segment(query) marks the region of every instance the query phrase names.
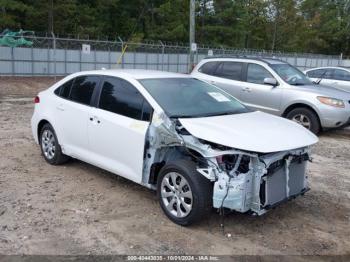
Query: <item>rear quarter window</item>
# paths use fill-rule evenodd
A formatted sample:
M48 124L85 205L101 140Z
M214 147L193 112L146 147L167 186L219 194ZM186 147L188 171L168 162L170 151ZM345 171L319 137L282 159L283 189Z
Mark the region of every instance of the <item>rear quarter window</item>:
M64 98L68 98L68 97L70 93L71 87L74 80L73 78L72 80L70 80L65 83L59 87L55 89L54 93L59 96Z
M219 63L220 62L208 62L204 64L198 69L199 72L210 75L214 75L213 74Z

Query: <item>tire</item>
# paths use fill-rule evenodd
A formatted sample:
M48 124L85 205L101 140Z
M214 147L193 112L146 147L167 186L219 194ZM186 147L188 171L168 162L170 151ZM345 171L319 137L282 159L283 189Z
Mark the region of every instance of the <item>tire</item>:
M157 194L160 205L163 211L170 220L179 225L187 226L208 216L212 208L212 196L213 186L209 180L197 172L195 163L188 160L178 160L165 165L160 172L157 179ZM176 175L176 189L174 186L173 179ZM180 205L180 211L178 212L179 203ZM192 199L188 197L192 194ZM191 205L191 209L187 207ZM169 206L167 209L166 203Z
M311 110L307 108L296 108L289 112L286 116L286 118L287 118L298 123L302 125L306 128L308 129L315 134L317 134L320 132L321 128L319 120L317 114ZM304 123L306 124L307 122L310 124L306 125L302 124L300 123Z
M55 132L53 128L50 124L48 124L48 123L44 125L40 131L39 141L42 154L47 162L52 165L59 165L64 163L68 161L69 157L63 154L60 146Z

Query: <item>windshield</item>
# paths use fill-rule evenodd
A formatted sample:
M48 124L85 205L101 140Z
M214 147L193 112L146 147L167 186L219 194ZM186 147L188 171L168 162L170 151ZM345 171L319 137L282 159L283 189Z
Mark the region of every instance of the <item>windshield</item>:
M291 85L307 85L312 84L312 83L307 76L306 76L300 71L296 68L288 64L272 64L271 67L284 81Z
M247 108L230 95L219 89L214 86L193 78L163 78L159 79L144 79L139 81L158 103L163 109L169 117L201 117L241 113L248 112Z

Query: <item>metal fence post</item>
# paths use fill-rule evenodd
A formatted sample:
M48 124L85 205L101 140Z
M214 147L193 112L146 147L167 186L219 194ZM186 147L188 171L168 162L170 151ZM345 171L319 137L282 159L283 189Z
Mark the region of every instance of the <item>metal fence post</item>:
M133 55L133 67L135 70L136 66L136 52L134 48Z
M54 79L56 82L56 74L57 76L56 67L56 40L55 35L52 31L51 33L53 40L53 52L54 68Z
M327 66L330 66L330 58L331 57L327 56Z
M31 46L31 71L32 77L34 74L34 57L33 46Z
M342 66L343 54L344 53L341 53L338 60L338 66Z
M177 50L177 63L176 72L179 72L179 49L175 49Z
M108 46L108 66L110 70L111 68L111 53L110 46Z
M165 47L163 43L161 42L163 41L159 41L162 47L162 53L161 64L162 62L161 68L163 72L164 70L164 57Z
M124 68L124 56L123 52L124 48L124 42L119 36L118 39L121 43L121 57L122 55L121 60L121 67Z
M304 70L308 69L307 68L307 56L305 56L304 60L305 58Z
M11 59L12 61L11 66L12 70L11 68L12 72L12 76L16 75L15 74L15 67L14 52L14 47L11 47Z
M98 50L95 49L93 50L94 54L94 67L95 71L97 68L97 62L96 51Z
M67 73L67 49L65 44L64 49L64 72L66 76Z

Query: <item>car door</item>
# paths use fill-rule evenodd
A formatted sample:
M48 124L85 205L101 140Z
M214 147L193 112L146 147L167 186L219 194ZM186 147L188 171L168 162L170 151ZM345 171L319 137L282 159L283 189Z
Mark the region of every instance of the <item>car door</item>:
M283 88L279 86L273 86L268 84L264 84L264 78L274 78L272 74L265 68L261 65L252 63L246 63L246 80L241 86L242 91L241 100L245 105L255 110L259 110L274 114L279 115L282 96L283 92Z
M145 138L150 121L152 112L152 108L137 89L129 82L123 79L114 77L105 77L101 86L100 95L96 107L92 109L89 119L88 127L90 151L94 156L94 164L133 181L141 184L144 158Z
M60 142L64 152L70 155L70 156L85 160L89 157L88 146L88 134L87 127L91 106L91 102L93 94L96 90L100 80L98 76L87 75L85 76L79 76L63 85L60 92L56 107L57 112L56 117L56 123L58 123L58 130Z
M219 64L210 79L210 83L215 85L219 87L227 92L236 98L240 100L242 94L241 90L242 78L242 72L243 64L242 62L238 62L224 61Z

